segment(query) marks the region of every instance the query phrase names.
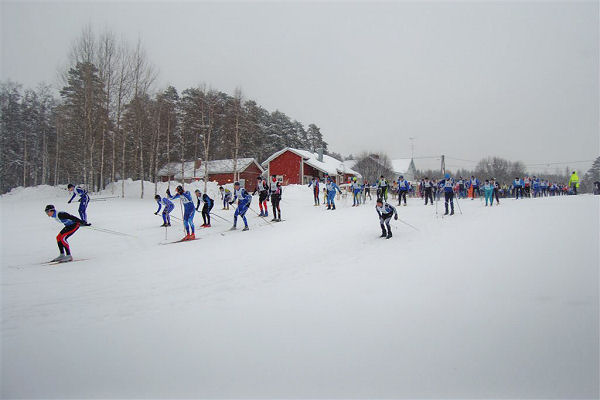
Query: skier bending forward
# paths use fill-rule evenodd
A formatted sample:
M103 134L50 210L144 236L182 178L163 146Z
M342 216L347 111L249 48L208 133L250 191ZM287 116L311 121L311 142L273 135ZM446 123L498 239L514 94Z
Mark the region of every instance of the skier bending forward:
M60 252L59 256L52 260L51 262L69 262L73 260L67 240L72 235L78 230L80 226L90 226L91 224L65 212L57 212L54 205L47 205L45 209L46 214L60 224L64 224L64 228L59 233L56 238L58 247Z
M376 204L376 210L379 216L380 225L382 230L382 234L381 237L385 237L388 239L392 237L392 233L390 223L392 215L396 221L398 219L397 210L391 205L380 198L378 198ZM387 232L385 231L387 226Z
M242 218L245 225L243 231L249 230L247 220L245 215L251 203L252 197L245 189L240 187L240 183L235 181L234 186L234 195L233 200L228 204L233 204L237 198L238 202L238 205L234 214L234 224L230 230L236 230L237 221L238 215Z

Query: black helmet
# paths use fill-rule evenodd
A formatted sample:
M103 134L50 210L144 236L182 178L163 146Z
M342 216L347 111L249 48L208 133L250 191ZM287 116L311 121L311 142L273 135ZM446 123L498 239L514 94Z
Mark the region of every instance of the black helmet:
M257 176L256 179L258 180L262 180L262 177L261 176Z
M400 174L399 179L404 179L403 175L401 175Z
M376 203L382 203L383 205L383 199L381 198L377 198Z
M49 206L48 204L45 208L45 212L51 211L55 211L55 209L54 205L49 204Z
M195 193L201 193L199 189L197 189L196 188Z
M240 186L240 184L237 180L235 183L234 181L234 186Z
M67 188L69 189L74 188L74 185L70 183L71 184L68 184Z
M183 186L179 185L176 187L176 191L179 192L183 193L184 191Z
M154 196L155 200L160 200L161 198L161 196L157 194L157 195Z

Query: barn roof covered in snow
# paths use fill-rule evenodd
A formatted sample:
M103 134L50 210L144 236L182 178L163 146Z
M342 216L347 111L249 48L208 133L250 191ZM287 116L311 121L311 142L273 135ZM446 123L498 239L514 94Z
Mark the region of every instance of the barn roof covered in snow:
M205 173L205 169L207 166L209 175L216 174L220 174L233 173L234 169L234 159L225 159L223 160L212 160L205 163L200 161L199 166L195 167L195 162L192 161L184 163L184 179L193 178L202 178ZM174 176L175 179L181 179L181 162L171 162L160 169L158 173L159 176ZM263 169L254 158L239 158L237 161L237 171L241 172L248 168L253 162L263 173Z
M409 158L405 158L407 159L397 159L391 160L392 168L392 170L396 173L404 173L408 172L411 163L411 159Z
M360 176L360 174L349 167L342 161L336 159L330 156L323 154L323 161L319 161L319 154L304 150L301 150L287 147L270 156L268 159L263 162L263 166L266 166L271 161L287 151L290 151L303 158L304 162L308 165L330 175L345 174Z

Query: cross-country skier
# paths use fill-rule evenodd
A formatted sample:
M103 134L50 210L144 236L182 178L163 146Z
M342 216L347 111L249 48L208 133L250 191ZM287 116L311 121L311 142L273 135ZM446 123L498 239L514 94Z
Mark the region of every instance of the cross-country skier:
M361 205L360 204L360 198L361 186L358 182L357 178L355 177L354 177L351 184L351 188L353 195L353 207Z
M461 175L458 181L459 188L458 197L462 198L466 198L466 195L465 182Z
M534 176L532 181L533 193L533 197L536 198L541 196L540 191L541 193L541 190L540 179Z
M450 204L451 211L450 215L454 215L454 206L453 202L454 194L453 190L454 184L454 180L451 178L449 173L446 173L443 180L442 178L438 183L439 187L443 188L445 201L445 215L449 214L449 209L448 205Z
M210 212L214 205L214 201L209 197L207 193L202 194L199 189L195 190L195 194L197 198L197 205L195 209L197 211L199 211L201 200L204 204L201 213L202 213L203 223L202 227L207 228L211 227L210 216Z
M232 195L229 189L227 189L220 185L219 190L221 195L221 199L223 202L223 210L229 210L229 205L232 198Z
M80 216L80 219L87 222L87 214L86 210L90 199L87 191L80 187L76 187L72 184L68 184L68 191L73 193L68 203L70 204L74 198L78 195L80 196L79 201L80 203L78 211Z
M239 182L234 182L234 196L232 200L229 204L233 204L238 199L238 205L234 214L234 222L232 228L229 230L233 230L237 229L237 219L239 215L242 219L245 226L242 231L248 231L249 229L247 220L245 215L251 204L252 196L243 188L241 186Z
M473 201L475 197L477 196L475 195L480 195L479 191L479 187L480 183L478 179L473 176L472 175L470 180L469 180L468 184L472 189L473 196L472 199Z
M519 199L519 194L521 197L522 200L523 198L523 180L522 180L518 177L516 177L513 182L513 186L515 197L515 199Z
M80 226L90 226L91 224L65 212L57 212L54 205L46 205L45 210L46 214L60 224L64 224L64 228L59 233L56 238L60 254L50 262L69 262L73 260L70 250L70 247L67 241L69 237L73 235L78 230Z
M490 207L493 206L493 199L494 187L487 178L483 186L485 199L485 205L487 208L489 200L489 203Z
M389 185L387 181L384 177L385 176L381 175L380 178L377 183L377 188L378 194L383 200L387 201L388 195L388 189Z
M257 176L257 185L255 191L251 194L254 196L258 191L259 195L259 199L260 217L268 217L267 198L269 197L268 192L267 182L261 176ZM264 205L264 210L262 209Z
M191 195L189 191L185 191L181 185L176 187L176 195L172 196L169 189L167 189L166 193L169 199L173 200L176 199L180 199L183 204L184 208L184 212L183 221L186 232L186 236L180 241L195 240L195 227L193 221L195 210L193 202Z
M281 222L281 215L280 204L282 192L281 184L277 180L276 175L272 175L271 180L269 183L269 198L272 204L273 212L273 217L272 221L277 222Z
M407 203L406 196L410 189L410 183L401 175L400 177L399 175L398 186L398 206L400 206L403 198L404 204L406 207Z
M372 200L370 193L370 184L366 179L364 182L364 196L369 198L369 200Z
M392 215L396 221L398 219L397 210L391 205L379 197L376 202L376 210L379 216L380 226L382 230L382 235L379 237L385 237L389 240L392 236L390 222ZM387 226L387 232L385 231Z
M167 197L161 198L159 194L155 195L155 200L157 201L158 207L157 211L153 214L158 215L162 207L164 204L164 208L162 213L163 223L161 227L171 227L170 220L170 213L174 210L174 205Z
M320 182L318 178L314 177L312 181L308 184L309 187L313 186L314 205L319 207L320 203L319 194L320 194L319 190Z
M574 172L573 170L572 174L569 179L568 184L569 187L572 188L574 196L575 195L577 195L577 189L579 186L579 178L575 170Z
M495 178L492 178L491 183L493 187L493 196L495 197L497 205L499 205L499 195L500 189L501 191L500 185Z
M335 201L336 189L341 195L342 193L340 189L337 185L331 178L332 177L328 177L326 186L327 194L327 210L334 210L336 209L335 205Z
M431 205L433 205L433 194L432 196L434 186L432 182L430 181L428 177L425 177L425 178L422 184L424 192L425 202L424 204L427 205L429 200Z

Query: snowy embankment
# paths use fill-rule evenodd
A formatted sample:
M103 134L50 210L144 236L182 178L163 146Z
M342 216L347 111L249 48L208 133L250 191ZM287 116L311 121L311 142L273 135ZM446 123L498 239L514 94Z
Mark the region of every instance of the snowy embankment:
M198 229L199 241L162 246L166 235L152 198L153 184L146 185L146 199L131 197L91 201L87 214L94 226L128 233L134 237L116 236L82 227L70 240L74 256L87 260L53 267L36 265L58 254L54 238L60 227L42 213L47 202L76 215L78 203L66 205L66 192L51 188L29 189L1 197L2 229L2 397L304 397L535 397L592 398L598 396L598 327L599 197L587 196L503 201L500 207L486 208L478 201L461 201L462 215L435 219L435 207L424 207L420 200L410 199L408 207L399 207L400 218L419 228L418 232L396 221L392 240L378 239L380 231L373 203L352 209L350 199L340 200L336 212L313 206L311 191L305 187L287 187L282 202L283 223L269 224L249 211L250 232L224 233L231 224L213 216L213 229ZM179 221L168 232L169 242L183 236ZM215 213L232 220L233 210L222 211L218 201ZM95 197L110 196L110 190Z

